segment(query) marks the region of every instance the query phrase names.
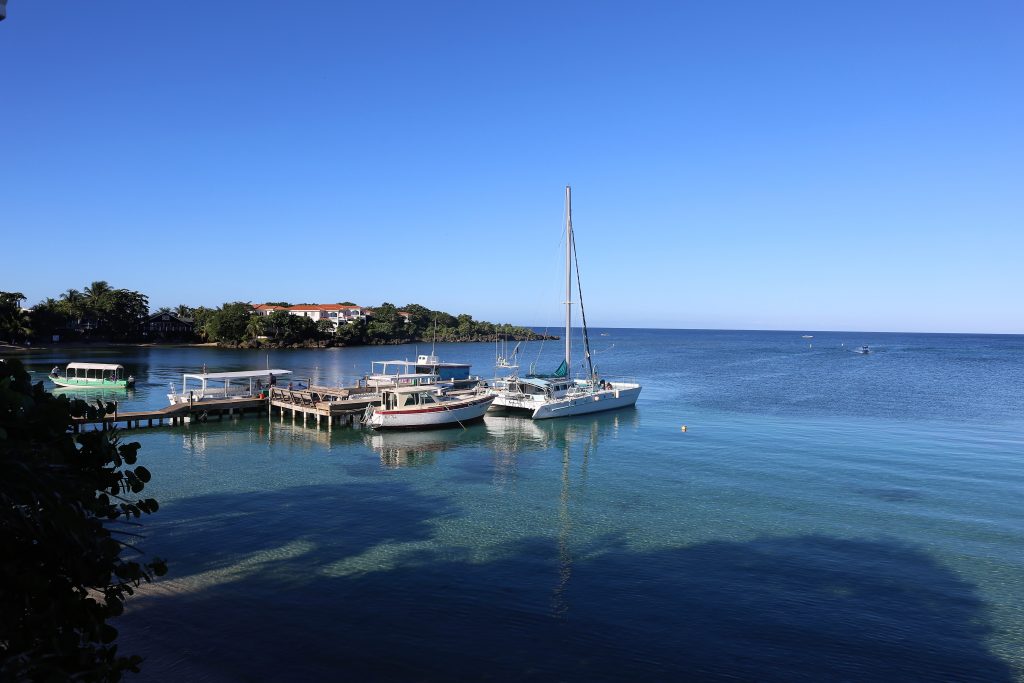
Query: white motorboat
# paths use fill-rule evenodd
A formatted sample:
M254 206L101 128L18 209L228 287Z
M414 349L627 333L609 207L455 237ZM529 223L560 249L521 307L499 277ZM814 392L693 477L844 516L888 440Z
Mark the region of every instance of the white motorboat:
M609 381L598 374L593 364L581 290L579 294L583 333L584 353L589 371L584 379L570 379L568 375L571 364L571 326L572 280L575 245L571 214L571 189L567 185L565 198L566 214L566 286L565 303L566 311L564 360L554 374L547 376L530 375L523 379L513 375L496 379L489 388L495 399L490 411L527 411L535 420L601 412L635 405L642 388L640 384L630 381Z
M482 418L495 398L492 394L480 393L462 397L447 396L430 386L409 386L386 389L381 392L381 405L367 407L363 422L375 429L408 429L450 426Z
M862 355L866 355L871 353L870 349L868 345L863 345L858 349L853 352Z
M184 373L180 392L176 392L172 383L168 398L171 405L201 401L250 398L257 397L264 392L269 393L269 388L275 386L279 378L291 374L291 370L274 369L210 373Z

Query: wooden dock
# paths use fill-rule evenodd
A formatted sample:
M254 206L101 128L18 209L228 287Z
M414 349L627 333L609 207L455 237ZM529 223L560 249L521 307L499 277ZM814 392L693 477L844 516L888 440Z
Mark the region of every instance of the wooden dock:
M271 389L269 399L272 414L274 408L278 408L282 422L286 412L290 412L294 424L300 416L304 426L311 418L319 428L323 419L328 428L337 424L345 423L351 425L356 422L370 405L379 405L380 399L379 395L375 390L363 388L333 388L312 386L306 389L292 390L276 387Z
M225 416L243 416L247 413L265 414L268 410L268 399L249 398L243 399L208 400L189 404L178 404L152 410L120 412L115 409L114 414L97 419L73 418L72 428L76 434L91 424L95 429L104 430L116 427L123 429L138 429L144 427L165 426L178 426L193 422L205 422L211 419L223 420Z
M374 389L363 387L337 388L312 386L300 391L271 386L268 397L256 398L208 400L171 405L151 410L119 412L115 409L114 413L98 419L73 418L73 429L76 434L91 425L96 430L106 430L116 427L122 429L136 429L159 426L180 426L187 423L202 422L255 413L273 415L273 409L277 407L282 422L286 413L290 413L294 424L300 417L303 425L312 420L318 428L323 420L328 428L342 424L355 425L369 405L380 405L380 394Z

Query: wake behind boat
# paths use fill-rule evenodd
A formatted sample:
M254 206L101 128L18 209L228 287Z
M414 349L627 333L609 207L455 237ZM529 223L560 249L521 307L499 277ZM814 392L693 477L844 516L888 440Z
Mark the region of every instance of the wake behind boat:
M132 375L125 376L123 365L115 364L69 362L62 375L58 366L53 367L48 378L60 387L71 388L108 389L126 389L134 386L136 380Z
M571 188L566 186L565 202L566 210L566 253L565 257L566 289L565 300L566 312L564 360L554 374L547 376L529 376L522 379L514 375L496 379L489 390L495 397L491 411L510 410L527 411L534 420L601 412L635 405L642 388L640 384L633 382L609 381L600 377L593 365L581 289L578 283L580 308L583 327L584 355L587 361L588 373L585 379L570 379L568 375L571 364L571 319L573 263L576 255L571 215ZM577 284L579 279L577 266Z

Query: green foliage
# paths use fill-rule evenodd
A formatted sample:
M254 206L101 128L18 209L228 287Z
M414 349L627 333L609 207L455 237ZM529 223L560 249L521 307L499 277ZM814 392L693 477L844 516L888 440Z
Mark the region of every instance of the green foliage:
M277 344L303 344L312 341L346 345L400 343L418 341L484 341L500 336L512 339L531 339L539 336L527 328L477 321L467 314L453 315L413 303L400 308L386 301L373 309L370 317L339 324L335 331L331 319L316 321L308 317L291 315L287 310L275 311L266 316L254 316L250 303L231 302L214 309L179 305L173 311L183 318L190 318L200 339L231 344L249 343L265 336ZM145 295L125 289L114 289L105 281L94 281L83 290L69 289L58 300L48 299L36 306L30 316L16 316L17 302L12 306L10 298L21 294L0 292L0 339L26 334L29 327L36 336L47 339L53 334L66 332L68 327L84 329L84 336L126 342L138 335L140 324L148 315L148 299ZM288 301L270 304L287 307ZM346 301L339 305L356 305Z
M6 340L12 343L25 339L30 334L28 315L21 310L21 301L26 298L21 292L0 292L0 340Z
M138 292L126 289L114 289L105 281L94 281L82 291L73 288L64 292L59 300L47 299L34 307L31 315L32 335L45 339L58 331L80 329L84 336L119 341L129 341L139 337L141 324L149 314L148 297Z
M262 316L254 314L249 317L249 319L245 333L247 338L255 340L260 336L265 335L266 323L266 319Z
M62 311L57 300L49 298L32 308L30 315L30 327L34 336L48 341L52 336L65 328L67 324L67 317Z
M140 293L124 289L106 290L97 303L97 309L100 313L100 319L101 325L99 329L106 337L116 339L128 339L137 335L139 331L139 326L149 314L148 297Z
M367 333L370 339L375 341L386 342L396 341L402 338L404 320L398 314L398 309L391 303L385 302L373 309L373 314L367 326Z
M217 313L217 309L212 309L201 306L192 310L192 317L195 331L199 337L205 341L209 340L206 330L207 326L215 313Z
M212 312L204 322L203 329L206 337L213 341L228 342L235 342L243 340L246 336L249 320L252 313L252 307L249 303L237 302L224 304L219 308Z
M366 319L358 319L345 324L339 325L338 330L335 332L334 339L338 342L345 345L359 345L368 343L368 334L367 330L368 324Z
M287 334L289 327L290 319L293 317L286 311L274 311L266 317L266 334L272 338L277 339L283 339Z
M307 340L316 339L318 334L317 327L317 322L311 318L303 316L288 315L288 322L285 335L283 339L284 343L300 343Z
M107 622L122 613L125 602L141 584L167 572L164 561L155 558L147 563L136 546L138 518L159 509L156 500L138 497L151 477L149 471L137 463L138 443L121 444L115 432L88 432L75 437L67 432L73 415L100 416L114 407L99 402L94 406L45 393L40 382L34 386L18 360L0 360L0 616L0 680L64 680L117 681L125 670L137 671L142 658L117 654L117 630Z
M409 304L400 309L411 314L404 333L409 339L435 340L445 342L493 340L497 337L509 339L533 339L541 337L528 328L506 324L498 324L474 320L469 314L461 314L457 317L442 311L434 311L417 304Z
M317 333L319 339L329 339L334 333L335 324L330 318L322 318L316 322Z

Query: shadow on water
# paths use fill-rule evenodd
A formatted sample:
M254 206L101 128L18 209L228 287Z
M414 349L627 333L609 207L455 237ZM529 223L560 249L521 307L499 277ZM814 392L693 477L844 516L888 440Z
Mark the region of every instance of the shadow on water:
M396 485L359 484L296 488L265 494L220 495L177 502L165 508L169 521L153 526L146 544L171 558L172 582L139 599L121 621L123 650L148 656L140 680L589 680L666 679L791 681L798 680L1013 680L1011 667L988 651L985 641L992 631L976 589L919 550L892 540L847 540L818 536L764 538L746 542L709 542L683 548L638 551L616 536L579 549L553 538L528 538L480 559L467 548L441 548L430 542L434 521L462 513L445 499ZM337 572L339 564L379 551L384 554ZM204 583L202 578L228 571L230 575ZM275 552L277 546L294 546L294 552Z

